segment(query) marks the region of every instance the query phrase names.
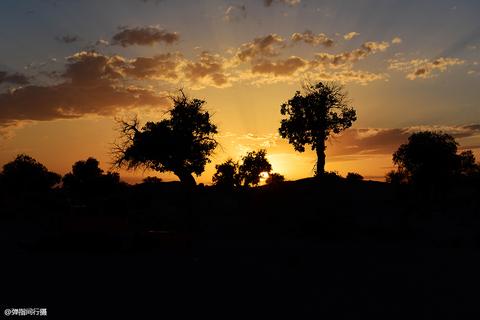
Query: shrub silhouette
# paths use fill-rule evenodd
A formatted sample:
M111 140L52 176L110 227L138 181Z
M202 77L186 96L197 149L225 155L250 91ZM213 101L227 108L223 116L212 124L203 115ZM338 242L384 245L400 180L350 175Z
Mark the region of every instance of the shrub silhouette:
M86 160L78 161L72 165L72 173L67 173L63 178L63 186L65 189L75 193L93 193L91 194L102 193L111 190L120 184L120 178L118 173L108 172L104 175L104 171L99 167L99 161L96 159L91 157Z
M256 186L260 181L260 175L263 171L268 173L272 170L272 166L266 158L266 149L262 149L258 151L247 152L247 155L242 158L242 163L239 167L239 173L240 181L242 181L244 186Z
M205 101L197 99L189 99L182 90L178 95L171 97L174 106L168 111L169 117L158 122L147 122L143 128L139 129L139 124L137 118L129 122L120 121L120 130L123 142L114 146L115 166L131 169L142 167L155 170L159 172L173 172L184 185L192 186L196 184L192 174L200 175L204 170L206 164L210 162L209 157L218 144L213 136L217 133L217 127L211 121L210 114L204 110Z
M18 154L14 160L4 165L2 173L0 175L0 181L5 189L15 192L21 192L25 191L34 192L32 191L39 192L48 190L61 181L61 177L58 173L51 172L42 164L38 162L33 158L25 154Z
M154 185L160 184L162 181L162 179L158 177L153 176L149 176L145 178L142 181L143 184Z
M238 162L234 162L232 159L228 159L228 160L221 164L215 166L217 172L213 175L212 180L213 185L224 188L232 188L240 186L240 176L238 172L239 168Z
M297 91L293 97L285 103L281 105L281 114L288 118L281 120L279 131L282 138L287 138L297 152L305 152L305 145L311 145L311 150L316 150L317 156L316 175L323 175L325 172L325 158L326 142L332 134L337 134L350 127L356 119L356 112L353 108L348 106L348 98L343 86L333 83L324 83L320 82L314 85L310 84L303 86L303 93Z
M285 177L282 175L278 173L270 173L268 177L265 182L266 182L267 185L278 185L284 182L285 181Z
M360 181L364 179L364 178L361 174L353 172L349 172L346 177L347 180L352 181Z
M427 131L412 133L408 139L408 143L401 145L393 155L393 163L397 166L399 171L398 175L405 175L407 180L412 183L421 184L428 184L445 182L461 172L462 168L462 158L465 166L472 162L471 154L463 153L463 155L457 155L457 148L458 144L450 134Z

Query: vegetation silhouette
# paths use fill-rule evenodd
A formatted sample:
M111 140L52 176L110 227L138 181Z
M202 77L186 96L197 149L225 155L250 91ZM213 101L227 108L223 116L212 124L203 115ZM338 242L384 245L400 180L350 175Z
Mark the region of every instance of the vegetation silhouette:
M139 122L136 118L131 121L120 121L120 133L122 142L115 144L113 152L115 166L130 169L141 167L152 169L159 172L173 172L185 186L195 186L196 182L192 174L200 175L204 170L206 164L210 162L209 157L217 146L217 142L214 137L217 132L217 126L212 123L210 113L204 110L205 101L198 99L189 99L181 89L179 94L171 97L173 105L168 111L169 117L158 122L147 122L140 130Z
M61 181L61 177L59 174L49 171L45 166L26 154L18 154L14 160L4 165L3 170L0 174L0 183L4 189L10 192L23 192L46 191L50 189Z
M259 149L261 150L248 152L242 159L242 163L238 169L240 179L244 186L256 186L259 184L261 177L261 173L265 172L270 174L272 167L270 163L266 157L266 149Z
M282 175L278 173L270 173L267 178L265 182L268 185L276 186L282 184L284 181L285 183L285 177Z
M346 178L347 180L352 181L360 181L364 179L364 178L361 174L353 172L348 172Z
M212 178L212 184L218 187L230 189L241 186L247 187L256 186L260 183L262 173L271 173L272 167L266 156L266 149L259 149L261 150L248 152L245 156L242 157L242 163L235 162L231 159L229 159L223 163L215 166L216 172Z
M352 126L353 122L357 119L356 112L349 104L347 93L342 85L334 83L326 83L320 82L316 84L307 83L303 87L303 92L297 91L293 98L282 104L280 113L287 118L281 120L281 124L279 131L282 138L287 138L297 152L305 152L305 145L310 145L312 150L315 150L317 155L316 176L322 176L325 172L325 158L326 142L332 134L337 134L346 129Z
M228 159L223 163L215 166L216 171L212 178L212 184L218 187L228 189L232 189L241 186L241 178L239 174L239 166L238 162L234 162L233 159Z
M120 185L120 177L118 173L114 172L108 172L105 174L103 170L99 167L99 161L92 157L90 157L86 160L77 161L77 162L73 164L71 172L64 175L62 179L64 189L72 193L87 195L95 195L100 193L111 192L112 190Z
M471 151L467 151L457 154L458 145L453 136L445 133L428 131L423 131L414 133L408 137L408 143L401 145L393 155L393 162L397 166L397 170L387 174L387 181L399 184L408 182L418 185L441 185L452 181L452 179L462 174L468 175L478 171L478 166L475 162L475 157Z
M138 120L122 124L124 142L118 148L117 166L134 168L138 166L177 174L181 181L167 182L155 177L146 177L142 183L130 185L121 182L118 173L104 172L95 157L75 162L60 187L60 176L25 154L5 165L0 176L2 188L0 195L0 249L10 258L2 285L10 291L34 283L43 282L38 295L47 294L44 289L47 285L63 295L70 288L86 287L90 296L102 301L105 291L131 305L136 297L142 306L153 297L141 284L160 287L176 312L188 304L194 311L211 307L236 311L239 305L251 316L254 303L244 297L254 297L270 316L273 309L281 313L290 307L295 319L315 309L327 318L347 310L387 311L387 315L405 309L404 298L413 294L418 301L439 299L453 313L466 307L458 302L470 298L456 279L460 273L470 283L479 267L470 263L470 270L457 261L472 261L479 251L480 168L471 150L458 153L458 145L453 137L443 133L417 132L393 154L397 170L388 174L387 181L397 185L363 179L359 173L349 172L345 178L334 172L322 172L322 184L315 177L286 182L282 175L273 172L265 149L249 152L238 161L230 159L218 165L212 178L213 186L194 186L193 174L201 174L214 148L216 130L201 100L189 99L182 93L177 96L167 118L157 123L149 122L140 130ZM448 180L449 190L433 201L423 201L418 183L443 186ZM58 276L60 268L74 275L65 285L65 277ZM269 173L265 186L258 187L263 172ZM329 136L350 124L329 128ZM310 137L301 141L310 141L321 148L325 144ZM77 258L66 268L65 254ZM438 309L427 304L424 311L429 315ZM93 290L100 282L110 289ZM138 294L124 298L125 291ZM414 313L407 308L404 319ZM450 281L449 291L442 287ZM301 95L299 102L310 100ZM411 290L412 281L418 290ZM352 122L354 112L349 108ZM307 128L302 124L293 128Z

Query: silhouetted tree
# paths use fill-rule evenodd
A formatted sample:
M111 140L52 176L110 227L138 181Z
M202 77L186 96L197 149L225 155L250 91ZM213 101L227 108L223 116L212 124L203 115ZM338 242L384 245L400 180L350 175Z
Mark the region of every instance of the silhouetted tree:
M310 84L304 85L303 92L297 91L293 97L285 103L281 105L281 115L288 117L282 120L279 131L282 138L288 138L289 143L293 145L296 151L301 152L305 152L305 145L311 145L311 149L316 151L317 155L316 174L323 175L325 171L325 158L326 142L332 134L337 134L350 127L356 119L356 112L353 108L348 106L348 102L347 95L343 86L333 83L324 83L320 82L314 85Z
M212 180L212 184L223 188L232 188L240 186L240 183L239 166L238 162L234 162L232 159L228 159L228 160L221 164L215 166L217 172L213 175Z
M108 172L104 175L104 171L99 167L99 161L96 159L91 157L86 160L78 161L72 165L72 173L67 173L63 178L63 186L64 188L73 192L82 192L93 193L109 191L120 184L120 178L118 173L112 172Z
M4 165L2 173L0 175L0 181L5 189L17 192L22 191L45 191L51 188L60 182L61 178L59 174L50 171L42 164L38 162L33 158L25 154L20 154L12 161Z
M480 174L480 165L476 163L476 160L474 155L472 151L471 150L468 150L464 151L459 154L460 168L460 174L467 176L477 175Z
M239 167L239 173L240 179L243 183L244 186L256 186L260 181L260 175L263 171L269 173L272 169L271 165L266 157L266 149L262 149L258 151L247 152L247 155L242 158L242 163Z
M210 114L204 110L205 101L197 99L189 99L181 90L179 95L171 97L174 106L168 111L169 117L158 122L147 122L143 128L139 129L139 124L137 118L129 122L121 121L121 134L124 142L116 145L114 149L114 162L116 166L131 169L142 167L151 169L161 172L173 172L183 184L192 186L196 184L192 174L200 175L204 170L206 164L210 162L209 157L217 146L217 142L214 138L218 128L211 121Z
M397 185L402 184L407 184L408 182L408 174L404 171L406 170L397 169L399 170L392 170L387 173L385 177L386 178L386 182L389 183Z
M285 181L285 177L282 175L278 173L270 173L268 177L265 182L266 182L267 185L278 185L284 182Z
M364 178L361 174L353 172L349 172L346 177L347 180L352 181L360 181L364 179Z
M458 172L460 165L459 157L457 154L457 143L453 137L449 134L426 131L411 134L408 139L408 143L401 145L393 155L393 162L398 167L401 172L405 172L410 182L422 184L427 183L433 183L447 180L453 176Z

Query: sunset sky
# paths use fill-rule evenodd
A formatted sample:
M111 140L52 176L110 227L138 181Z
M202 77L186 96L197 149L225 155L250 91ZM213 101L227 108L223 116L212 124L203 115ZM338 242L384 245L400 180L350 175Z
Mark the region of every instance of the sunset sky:
M327 144L327 170L334 170L344 175L353 170L370 179L381 180L392 167L391 154L414 131L424 129L440 130L453 134L462 148L473 149L478 159L480 152L480 1L354 0L350 1L270 0L201 1L147 0L76 1L72 0L2 0L0 7L0 166L11 160L19 153L28 153L53 171L63 174L69 171L74 162L91 156L97 158L105 170L110 168L112 144L118 136L115 119L137 115L142 122L161 119L169 103L167 96L182 87L190 97L203 98L219 129L219 145L199 182L210 183L215 165L229 158L238 159L248 151L265 147L274 170L291 179L312 176L315 156L312 152L298 153L284 140L279 137L280 105L294 95L304 81L332 80L344 83L359 117L353 127ZM121 172L122 178L133 183L155 172ZM176 180L174 175L162 174L164 180Z

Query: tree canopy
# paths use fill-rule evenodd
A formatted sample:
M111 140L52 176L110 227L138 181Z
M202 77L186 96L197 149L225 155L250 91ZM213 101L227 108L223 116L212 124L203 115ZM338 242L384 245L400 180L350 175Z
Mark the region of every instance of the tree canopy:
M228 160L221 164L215 166L217 172L213 175L212 180L212 184L223 188L232 188L240 186L241 180L238 172L239 168L238 162L234 162L232 159L228 159Z
M260 175L263 171L269 173L272 169L271 165L266 157L266 149L261 149L261 150L249 152L242 159L242 163L239 167L239 175L241 180L244 186L255 186L259 184L260 180Z
M392 172L389 174L394 182L396 177L404 176L403 180L414 183L422 184L429 183L438 183L443 181L447 181L451 178L460 174L468 174L478 170L478 166L475 162L475 157L471 151L467 151L457 154L458 145L453 136L445 133L428 131L414 133L410 135L406 144L402 144L393 155L393 162L398 168L398 173Z
M26 154L18 154L14 160L4 165L2 173L0 175L0 181L5 188L15 191L45 191L51 188L56 184L60 182L61 178L59 174L49 171L45 166Z
M96 158L89 157L88 159L75 162L72 167L72 171L64 176L62 180L64 188L70 191L75 192L89 193L93 194L110 190L114 187L119 185L120 181L119 173L113 172L108 172L104 175L104 171L99 167L99 162Z
M199 175L203 172L206 164L210 162L209 157L217 146L217 142L214 137L217 132L217 126L212 123L210 113L204 110L205 101L198 99L190 99L181 90L178 95L171 97L173 105L168 111L168 117L158 122L148 122L139 130L139 120L135 119L129 122L121 121L121 127L122 143L116 144L114 152L115 157L114 162L118 167L124 167L131 169L142 167L155 170L159 172L173 172L185 185L195 185L195 180L191 174Z
M266 149L259 149L261 150L248 152L242 159L242 163L240 164L230 159L219 165L215 166L217 171L212 178L213 184L219 187L226 188L231 188L238 187L242 185L246 187L259 185L261 174L264 172L271 173L272 167L266 156Z
M297 91L291 99L281 105L281 114L287 118L281 120L281 124L279 131L282 138L286 138L296 151L301 152L305 152L305 145L310 145L312 150L316 150L317 156L316 175L322 175L325 171L325 156L326 142L332 134L337 134L346 129L352 126L353 122L357 119L355 110L349 106L348 98L343 86L335 83L321 83L304 85L303 92Z

